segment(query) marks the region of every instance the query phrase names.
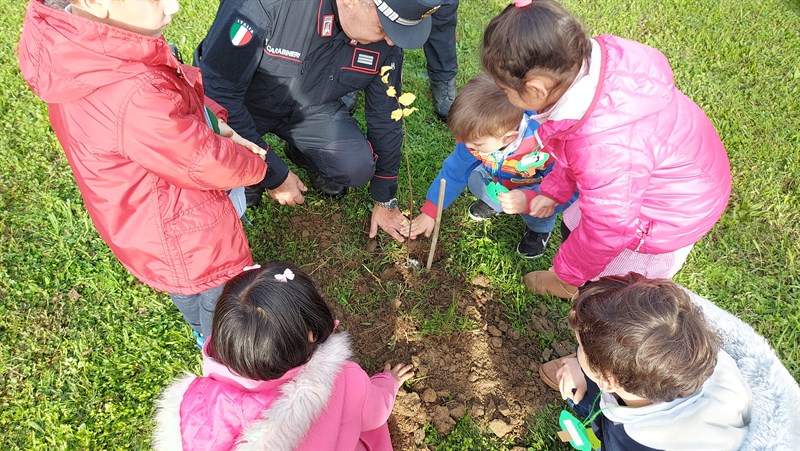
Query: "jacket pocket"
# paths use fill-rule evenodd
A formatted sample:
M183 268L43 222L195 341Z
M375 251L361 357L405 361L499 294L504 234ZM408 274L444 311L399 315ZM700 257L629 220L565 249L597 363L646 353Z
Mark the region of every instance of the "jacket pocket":
M183 192L190 196L204 196L205 200L196 199L197 203L164 221L164 231L168 247L169 265L182 285L193 287L208 283L241 259L243 241L241 236L243 231L234 209L226 194L220 191L187 193Z

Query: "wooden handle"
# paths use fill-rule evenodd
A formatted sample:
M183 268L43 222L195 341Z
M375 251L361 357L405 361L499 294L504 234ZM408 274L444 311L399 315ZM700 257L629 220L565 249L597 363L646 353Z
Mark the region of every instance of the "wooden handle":
M443 208L446 185L446 181L443 177L440 181L440 186L438 195L438 199L433 236L429 253L426 266L426 270L430 270L433 260L438 239Z

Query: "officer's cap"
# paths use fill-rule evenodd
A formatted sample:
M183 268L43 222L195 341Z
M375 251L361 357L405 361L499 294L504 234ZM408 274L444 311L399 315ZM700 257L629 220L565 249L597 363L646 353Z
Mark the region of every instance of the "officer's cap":
M391 41L401 48L408 49L419 48L426 42L430 34L431 26L431 20L430 15L436 11L441 4L443 0L373 0L378 10L378 15L382 27Z

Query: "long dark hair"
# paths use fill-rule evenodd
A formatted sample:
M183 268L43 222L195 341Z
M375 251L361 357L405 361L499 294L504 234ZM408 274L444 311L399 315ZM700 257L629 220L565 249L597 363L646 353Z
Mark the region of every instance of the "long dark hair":
M485 30L481 55L483 69L498 82L519 92L523 90L527 77L532 73L539 73L555 77L561 84L570 81L580 68L581 62L588 60L591 50L590 38L582 23L559 4L551 0L534 0L530 5L522 7L510 5L490 22Z
M269 262L260 268L246 271L227 282L215 308L209 354L238 374L256 380L272 380L280 377L289 370L307 362L318 345L324 342L334 330L334 320L331 312L307 274L290 263L280 262ZM287 269L294 275L292 280L282 280ZM309 331L313 334L314 342L309 342L308 335Z

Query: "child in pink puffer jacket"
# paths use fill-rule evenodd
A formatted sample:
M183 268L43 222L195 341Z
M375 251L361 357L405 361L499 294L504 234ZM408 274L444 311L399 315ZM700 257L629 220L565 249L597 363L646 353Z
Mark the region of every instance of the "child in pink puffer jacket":
M567 202L577 188L580 198L564 212L564 222L570 231L556 254L551 271L536 271L525 276L525 283L536 292L570 298L586 282L607 275L623 275L633 271L651 278L671 278L681 267L694 244L714 226L726 207L732 189L729 159L714 126L701 109L675 86L672 70L664 54L646 45L607 34L590 38L581 22L553 0L517 0L489 23L483 37L482 62L485 70L506 93L511 104L540 113L532 118L541 124L536 132L544 150L555 159L553 170L540 184L541 195L532 200L529 209L534 217L550 216L555 206Z
M242 449L280 450L392 450L387 423L400 385L413 376L410 365L386 366L384 372L370 378L357 364L349 360L351 352L347 333L334 333L337 323L308 275L290 264L271 263L244 272L227 283L216 306L211 337L203 348L203 377L188 375L175 381L165 391L158 402L154 448L158 450L217 450Z

